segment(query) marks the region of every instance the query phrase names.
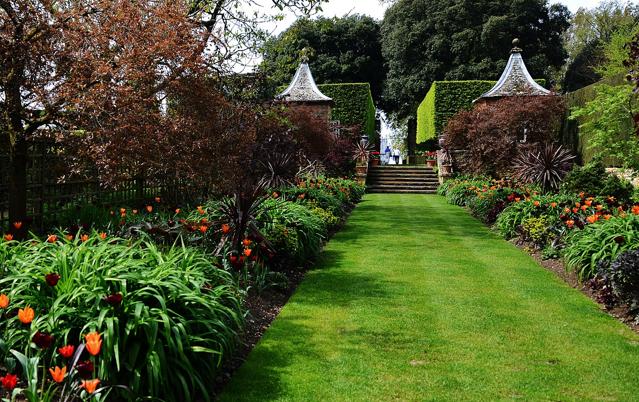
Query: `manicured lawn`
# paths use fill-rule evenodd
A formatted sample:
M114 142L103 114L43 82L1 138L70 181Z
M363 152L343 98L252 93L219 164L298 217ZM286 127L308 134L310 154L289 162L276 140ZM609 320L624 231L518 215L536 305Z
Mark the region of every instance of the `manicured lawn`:
M331 401L502 400L636 400L639 387L639 336L603 312L593 302L546 271L524 253L496 236L460 208L449 205L439 196L410 195L368 195L349 220L349 224L329 244L317 269L311 272L220 398L226 401L304 400Z

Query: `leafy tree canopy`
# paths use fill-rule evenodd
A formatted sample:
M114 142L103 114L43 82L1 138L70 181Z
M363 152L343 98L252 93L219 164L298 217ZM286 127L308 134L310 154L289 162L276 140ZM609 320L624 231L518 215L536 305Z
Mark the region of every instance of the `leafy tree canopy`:
M598 7L591 9L580 8L571 20L571 26L564 35L569 58L566 68L563 89L567 91L573 91L596 82L603 77L623 73L622 62L627 55L627 50L623 48L629 42L639 26L639 6L629 2L621 2L617 0L609 0L601 3Z
M312 70L317 83L349 83L366 82L370 83L373 96L377 101L381 95L382 83L386 74L381 52L380 37L380 23L368 16L354 15L341 18L300 19L278 36L268 41L263 48L263 62L259 68L278 86L289 83L299 64L301 52L308 48L307 54L312 64Z
M439 1L419 0L398 0L387 11L382 27L382 50L388 64L389 72L384 91L383 109L403 117L413 114L432 82L436 80L498 79L505 66L513 38L520 38L524 48L527 66L534 78L549 78L552 68L558 68L563 65L567 55L562 42L562 35L569 25L570 12L564 5L549 5L547 0L443 0Z

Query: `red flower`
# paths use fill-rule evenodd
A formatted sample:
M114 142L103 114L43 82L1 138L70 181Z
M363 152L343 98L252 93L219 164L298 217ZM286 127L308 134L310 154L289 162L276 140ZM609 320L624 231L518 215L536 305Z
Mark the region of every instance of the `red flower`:
M208 231L208 227L204 225L202 225L199 227L199 231L203 234L204 234Z
M115 294L112 294L105 297L104 298L103 300L107 303L113 306L116 306L122 303L123 298L122 294L118 293Z
M52 287L55 287L58 283L61 277L56 273L50 273L45 276L45 280L48 285Z
M634 205L636 206L633 206L631 210L632 214L637 215L639 215L639 205Z
M33 337L33 341L36 345L42 349L48 349L53 343L54 339L52 335L44 333L37 331Z
M17 385L17 383L18 379L16 375L12 374L7 374L3 377L0 377L0 379L3 388L9 391L13 390Z
M231 230L231 229L230 225L226 224L223 224L221 228L223 233L226 234L228 234Z
M244 256L249 257L251 256L252 252L253 251L249 248L243 250L245 251L243 252Z
M54 243L56 242L58 238L57 235L48 235L47 240L48 243Z
M11 234L8 234L4 235L4 240L8 242L12 241L14 238L15 237Z
M16 230L20 230L23 224L22 222L18 221L19 222L15 222L14 221L13 226Z
M77 363L76 368L80 377L84 379L87 379L92 377L94 369L94 365L93 364L90 360L88 360Z
M160 203L161 202L161 198L159 197L155 197L155 201L156 203Z
M72 345L66 345L66 346L59 348L58 351L61 356L66 359L70 359L73 355L75 351L75 347Z
M148 213L151 213L153 211L153 207L149 205L150 206L146 206L146 209Z

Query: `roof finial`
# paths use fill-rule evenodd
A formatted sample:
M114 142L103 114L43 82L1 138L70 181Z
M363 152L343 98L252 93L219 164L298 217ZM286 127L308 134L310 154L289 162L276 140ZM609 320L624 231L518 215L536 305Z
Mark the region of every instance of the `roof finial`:
M520 45L520 40L517 38L515 38L512 42L513 47L511 51L511 54L516 53L521 53L523 50L519 47Z
M310 57L313 52L312 48L306 47L300 51L300 62L303 64L308 64L309 60Z

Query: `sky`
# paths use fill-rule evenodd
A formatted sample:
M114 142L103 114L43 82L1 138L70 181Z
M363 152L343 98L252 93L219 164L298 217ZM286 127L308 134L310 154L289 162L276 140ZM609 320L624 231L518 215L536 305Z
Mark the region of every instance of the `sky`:
M322 6L323 10L322 15L328 17L340 17L349 14L366 14L380 20L383 18L385 10L387 6L381 5L378 0L331 0ZM580 7L591 8L597 6L602 0L549 0L550 4L558 2L566 5L573 12L577 11ZM284 30L294 22L296 16L288 14L284 20L268 28L274 33L278 33Z

